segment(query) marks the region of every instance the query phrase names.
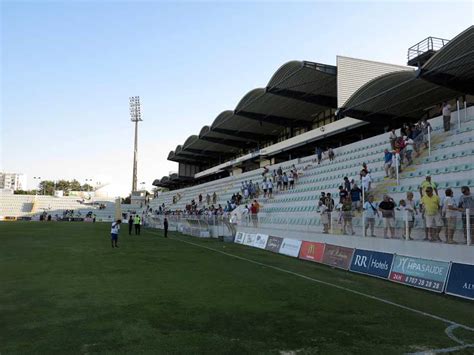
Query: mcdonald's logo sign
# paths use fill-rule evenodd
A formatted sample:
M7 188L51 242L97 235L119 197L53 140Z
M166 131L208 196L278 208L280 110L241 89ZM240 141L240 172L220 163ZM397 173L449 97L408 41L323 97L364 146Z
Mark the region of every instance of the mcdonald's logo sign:
M301 245L299 257L300 259L307 260L315 262L322 262L322 261L325 245L324 243L313 242L303 241L302 245Z

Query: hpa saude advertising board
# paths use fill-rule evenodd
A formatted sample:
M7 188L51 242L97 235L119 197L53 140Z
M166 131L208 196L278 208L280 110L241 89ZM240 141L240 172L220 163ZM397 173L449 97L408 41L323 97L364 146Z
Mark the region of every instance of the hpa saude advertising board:
M472 300L474 300L474 265L463 264L459 263L452 263L447 284L446 289L446 293L448 294L457 296Z
M444 262L418 258L409 257L400 255L395 255L389 279L395 282L406 284L412 286L429 290L436 292L443 292L449 269L449 262Z
M386 279L388 278L394 257L393 254L374 251L358 249L356 249L353 256L350 268L350 271L361 273L369 275Z

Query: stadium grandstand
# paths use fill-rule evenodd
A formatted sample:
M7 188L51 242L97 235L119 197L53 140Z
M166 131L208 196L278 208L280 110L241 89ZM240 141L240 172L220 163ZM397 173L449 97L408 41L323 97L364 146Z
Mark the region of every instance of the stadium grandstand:
M408 66L338 56L336 66L306 61L293 61L280 66L265 87L252 90L241 99L234 110L223 111L210 125L203 127L199 133L191 136L169 153L168 159L179 164L178 172L154 181L154 186L168 188L149 204L159 226L162 220L157 214L168 214L178 230L185 219L226 218L234 226L227 231L234 234L239 231L334 243L334 234L368 235L367 220L357 204L344 212L339 186L349 194L354 186L363 188L362 169L371 177L371 187L364 189L364 202L370 194L377 204L387 195L395 202L394 238L438 241L445 238L443 232L433 236L427 234L423 211L419 208L420 184L429 179L437 185L436 193L444 200L446 190L451 189L457 202L463 188L474 188L472 176L474 147L473 141L474 117L474 27L472 26L450 40L429 37L408 49ZM445 236L449 243L472 244L465 237L467 226L460 210L456 214L454 237ZM335 206L329 206L329 222L324 226L325 215L318 206L322 194L332 193ZM380 237L391 237L390 228L384 228L385 220L378 209L373 235ZM348 246L361 245L374 246L374 242L340 236L336 242ZM413 193L416 204L414 213L406 211L407 193ZM464 248L455 252L458 258L465 261L473 252ZM420 242L422 255L429 256L433 249ZM450 113L448 128L443 118L445 105ZM385 169L386 160L385 149L389 150L391 168ZM283 186L288 176L293 188ZM393 135L403 143L394 146ZM258 209L252 211L254 200L258 201ZM452 258L450 248L446 255L439 257ZM263 191L272 188L271 196ZM401 239L396 245L404 249ZM405 149L408 139L413 140ZM350 184L345 185L345 176Z

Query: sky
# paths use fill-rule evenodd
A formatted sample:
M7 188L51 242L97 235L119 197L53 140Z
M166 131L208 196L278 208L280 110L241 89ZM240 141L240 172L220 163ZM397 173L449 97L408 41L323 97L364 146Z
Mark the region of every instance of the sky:
M304 60L335 65L337 54L397 64L406 64L407 48L430 35L450 39L474 23L474 2L381 1L305 2L287 1L232 2L176 1L1 1L1 73L0 170L28 174L29 188L36 188L34 177L53 180L77 178L83 184L87 178L96 183L110 183L116 193L125 196L131 190L133 149L133 126L129 117L128 100L130 96L140 95L143 121L139 126L138 181L151 190L153 180L177 171L178 164L167 160L168 153L205 125L210 125L220 112L233 109L247 92L258 87L265 87L273 74L281 65L292 60Z

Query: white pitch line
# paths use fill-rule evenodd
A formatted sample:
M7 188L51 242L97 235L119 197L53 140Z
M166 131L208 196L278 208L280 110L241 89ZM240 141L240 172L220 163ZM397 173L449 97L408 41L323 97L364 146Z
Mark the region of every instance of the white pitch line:
M170 240L175 240L201 248L242 260L258 265L296 276L313 282L321 284L355 294L387 304L422 315L430 318L435 319L454 326L463 328L474 332L474 328L452 321L442 317L409 307L375 296L354 290L328 282L320 280L301 274L274 266L263 263L243 257L225 252L205 246L176 238L170 238ZM152 232L150 233L157 234Z

